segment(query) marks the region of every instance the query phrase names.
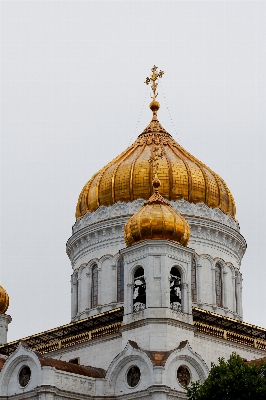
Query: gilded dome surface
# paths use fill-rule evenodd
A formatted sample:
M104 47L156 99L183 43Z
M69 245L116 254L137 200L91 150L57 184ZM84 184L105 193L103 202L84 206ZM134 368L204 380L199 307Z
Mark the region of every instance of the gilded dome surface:
M155 192L133 216L126 222L124 230L124 238L127 246L130 246L144 240L152 239L153 240L159 239L164 240L170 240L185 246L188 244L190 233L190 228L188 223L159 193L157 189Z
M5 289L1 286L0 287L0 313L3 314L7 311L9 304L9 298L8 294Z
M141 198L147 201L153 192L152 181L153 166L150 160L156 146L162 153L158 177L161 182L160 192L163 197L169 200L178 200L183 199L193 203L204 202L208 207L219 208L225 213L235 217L236 209L233 197L222 178L180 146L162 126L157 119L153 119L146 129L140 134L136 141L117 157L95 174L86 184L82 190L79 197L76 210L76 219L80 218L87 212L95 211L98 207L111 205L119 201L128 202Z

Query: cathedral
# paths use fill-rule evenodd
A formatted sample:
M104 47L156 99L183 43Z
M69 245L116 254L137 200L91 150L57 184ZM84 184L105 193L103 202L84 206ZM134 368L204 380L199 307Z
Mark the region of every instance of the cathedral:
M11 318L7 313L9 298L4 288L0 286L0 399L63 399L115 399L170 400L186 398L186 386L195 381L205 382L212 362L217 362L219 356L228 359L233 351L248 360L266 357L266 329L243 322L241 262L246 250L246 241L240 232L233 195L222 178L179 145L159 122L157 114L160 107L157 97L158 81L164 73L154 66L145 83L151 86L153 95L150 107L152 114L151 122L128 148L91 177L80 193L76 209L76 220L65 248L73 269L71 279L71 323L12 342L7 342L7 331Z

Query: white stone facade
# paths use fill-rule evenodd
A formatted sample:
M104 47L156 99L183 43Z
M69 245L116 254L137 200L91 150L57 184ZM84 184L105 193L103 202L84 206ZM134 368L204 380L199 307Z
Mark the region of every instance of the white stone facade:
M218 209L212 209L203 204L191 204L183 200L171 203L188 221L191 231L190 241L187 248L167 240L147 240L126 248L124 240L124 225L130 216L140 208L144 201L140 199L130 203L119 202L112 206L102 207L92 213L88 213L74 224L73 233L67 244L67 251L73 267L71 282L71 319L75 325L89 318L98 318L123 307L124 313L122 326L112 333L63 347L55 347L42 356L21 344L4 362L0 375L0 399L45 399L49 400L78 399L131 399L162 400L185 399L186 393L179 376L180 369L188 373L190 381L205 381L212 363L222 356L228 358L233 351L248 360L265 356L265 350L258 347L230 341L225 337L209 335L197 329L193 319L193 312L195 308L240 321L242 320L242 276L240 270L241 261L246 249L246 243L240 233L238 223ZM60 365L51 363L51 358L69 365L70 360L77 359L81 365L105 371L101 377L85 375L78 369L63 370ZM28 384L23 388L19 383L20 370L25 366L31 369L31 376ZM137 385L130 385L128 376L133 367L134 374L139 373Z
M8 323L9 324L12 320L11 316L4 314L0 314L0 345L3 344L7 343Z
M109 207L101 207L93 213L87 213L84 217L77 221L73 227L73 234L67 244L67 253L70 258L74 271L72 278L72 309L71 316L72 320L81 319L117 307L117 263L121 250L125 248L124 235L124 226L129 217L140 208L144 201L140 199L130 203L119 202ZM191 233L188 247L194 250L197 267L197 298L195 302L204 309L237 319L242 319L242 277L239 269L246 247L246 243L239 231L239 225L230 215L226 215L219 209L212 209L203 203L192 204L184 200L172 202L173 207L181 213L190 225ZM222 283L223 287L222 294L223 298L222 307L216 304L215 293L215 266L218 262L222 267ZM91 306L91 269L95 264L98 269L98 304L96 308ZM137 254L137 258L142 256Z

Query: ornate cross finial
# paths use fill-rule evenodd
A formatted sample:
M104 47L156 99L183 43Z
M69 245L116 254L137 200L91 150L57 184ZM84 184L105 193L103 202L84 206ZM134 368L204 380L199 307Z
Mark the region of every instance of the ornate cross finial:
M158 78L160 78L163 76L164 72L160 70L161 71L157 72L157 67L154 65L152 69L151 68L152 73L150 77L147 77L144 83L148 84L147 85L151 83L151 87L153 92L153 99L151 103L150 104L150 109L151 109L153 113L153 117L152 119L153 121L157 121L157 111L159 110L160 106L159 102L156 99L158 94L157 91L158 82Z
M153 157L152 155L148 161L151 162L149 163L153 162L153 179L152 183L156 193L157 191L158 193L158 188L160 187L161 183L158 177L159 163L159 158L161 158L163 157L163 153L161 148L156 146L153 149Z
M157 80L163 76L164 72L164 71L159 70L161 71L157 72L158 67L157 67L154 65L151 70L152 72L151 76L146 78L146 79L144 83L148 84L147 85L151 83L151 87L153 92L153 101L155 101L157 97L158 93L156 92L158 84Z

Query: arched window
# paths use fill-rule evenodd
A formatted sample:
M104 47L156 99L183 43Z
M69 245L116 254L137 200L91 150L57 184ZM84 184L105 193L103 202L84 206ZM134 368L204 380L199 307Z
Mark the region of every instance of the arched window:
M117 265L117 301L120 302L124 302L124 264L123 259L121 256L118 260Z
M196 279L196 262L195 258L193 258L191 266L191 291L192 301L195 302L197 301L197 296Z
M223 305L222 298L222 269L220 264L216 264L215 269L215 283L216 301L216 305L220 307L224 306Z
M92 280L91 297L91 308L93 308L97 306L98 304L98 270L97 265L94 265L92 268Z
M133 312L137 312L145 309L146 307L146 285L144 277L144 269L140 266L135 272L134 277L133 298Z
M182 309L182 304L181 283L181 275L179 271L176 267L172 267L171 271L170 272L170 308L176 311L181 311Z

